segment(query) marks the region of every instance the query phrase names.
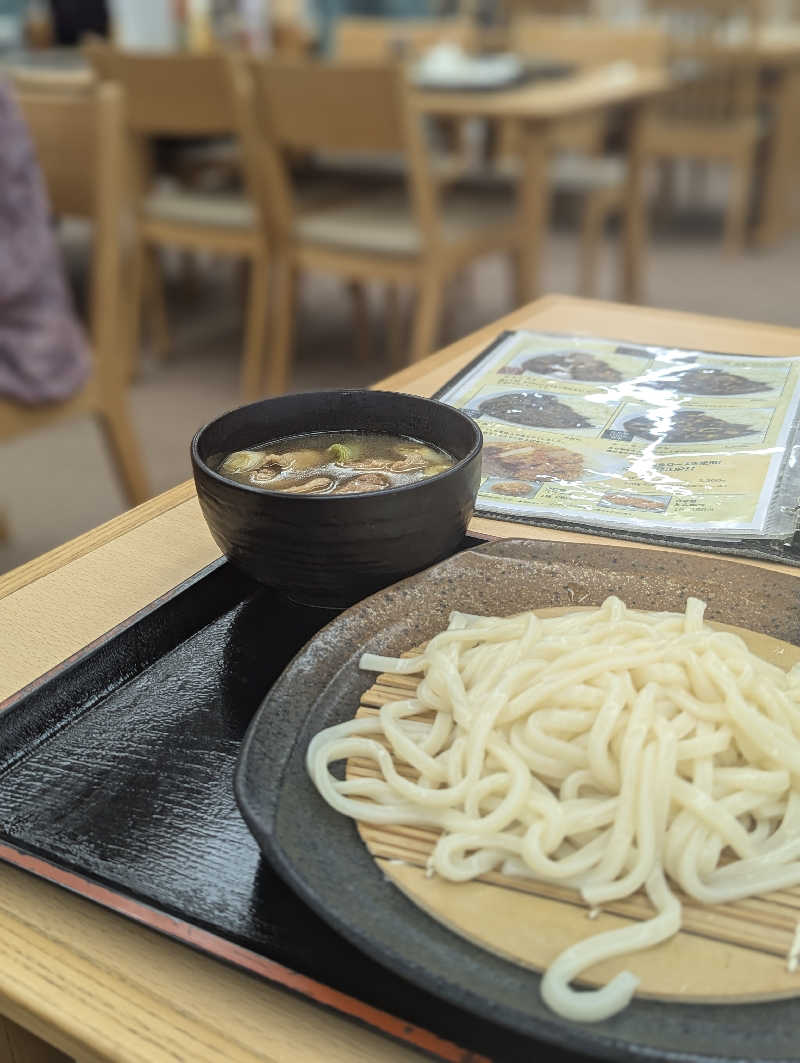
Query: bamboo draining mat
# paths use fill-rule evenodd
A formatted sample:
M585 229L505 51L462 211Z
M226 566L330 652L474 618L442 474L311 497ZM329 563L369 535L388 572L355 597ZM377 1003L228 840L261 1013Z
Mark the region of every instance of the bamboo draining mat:
M471 883L453 883L425 874L426 863L439 833L425 828L397 826L387 827L358 823L359 833L384 874L427 913L470 941L526 967L542 971L563 949L584 938L652 915L652 908L643 892L605 906L594 919L576 891L492 872ZM674 939L644 952L599 964L586 973L585 984L603 984L621 970L631 970L641 979L638 995L694 1003L762 1001L800 995L800 972L787 971L787 957L800 921L800 887L720 906L704 906L678 893L683 905L683 929ZM364 695L356 716L375 715L382 704L414 696L418 678L382 674ZM738 632L754 652L786 669L800 659L800 648L760 634L721 624L714 626ZM347 777L377 776L370 762L353 757L347 762ZM402 774L414 779L414 769L396 765ZM540 610L542 616L564 610Z

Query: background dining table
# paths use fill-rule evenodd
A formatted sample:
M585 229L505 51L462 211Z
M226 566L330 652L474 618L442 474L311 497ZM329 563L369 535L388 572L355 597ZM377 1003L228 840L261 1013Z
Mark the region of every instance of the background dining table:
M583 71L551 80L537 80L532 83L503 90L467 91L463 92L415 90L413 98L417 110L432 117L462 119L475 118L497 123L510 120L518 121L522 136L520 148L521 164L520 189L525 230L528 235L528 253L521 288L532 299L539 293L538 274L547 222L550 185L548 170L554 129L559 123L600 112L621 109L624 113L627 160L625 201L640 208L628 211L619 268L618 289L621 298L635 302L640 298L641 272L639 265L645 235L643 173L643 160L637 150L637 137L650 103L672 89L675 83L666 69L648 69L624 64Z
M328 1063L378 1059L391 1063L420 1058L416 1047L388 1038L286 989L303 987L287 976L282 985L251 977L15 867L0 863L0 1060L15 1063L56 1063L64 1052L83 1063L109 1061L164 1063L177 1060L237 1063L259 1060L292 1063L324 1059ZM220 554L205 525L192 484L188 481L0 578L0 709L21 690L216 560ZM423 361L380 382L378 387L430 396L504 329L524 327L763 356L798 355L800 330L556 296L526 306ZM470 529L477 536L575 542L610 542L608 538L475 518ZM614 541L619 548L638 549L638 544Z

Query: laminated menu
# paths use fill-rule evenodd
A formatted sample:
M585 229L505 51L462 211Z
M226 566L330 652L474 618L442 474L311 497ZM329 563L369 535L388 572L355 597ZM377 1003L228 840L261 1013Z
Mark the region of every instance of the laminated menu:
M483 469L476 513L529 524L543 520L614 527L685 537L782 539L794 533L800 473L796 452L800 397L800 359L732 355L550 333L520 331L504 334L441 390L438 397L476 418L484 434Z

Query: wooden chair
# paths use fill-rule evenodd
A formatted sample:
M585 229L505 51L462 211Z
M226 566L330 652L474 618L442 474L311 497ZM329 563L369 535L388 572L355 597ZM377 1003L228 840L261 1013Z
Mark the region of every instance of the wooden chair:
M149 495L147 480L127 407L124 368L120 355L120 329L121 225L123 218L124 156L123 125L121 93L115 86L90 83L58 85L51 76L43 86L36 84L35 74L13 79L16 95L31 133L53 210L58 214L88 217L94 222L89 309L89 328L93 351L93 371L79 392L66 400L33 407L0 398L0 441L74 417L90 414L96 417L103 432L126 497L131 506L143 502Z
M128 352L131 368L138 355L143 294L148 281L152 289L157 274L156 249L167 246L243 259L249 266L241 392L246 399L258 397L258 384L263 374L269 282L267 237L254 194L245 181L245 193L231 192L208 193L178 188L161 188L154 184L150 153L154 137L190 138L234 135L236 124L225 60L221 55L129 53L94 41L85 48L92 65L101 78L121 84L125 94L127 132L135 208L135 250L129 292L130 311Z
M598 254L608 216L625 212L626 167L624 158L604 154L609 124L606 114L571 119L559 124L551 145L553 156L551 180L554 189L583 197L579 271L579 291L585 295L593 294ZM572 64L580 70L590 70L625 63L651 68L663 67L667 60L667 37L663 30L653 25L617 26L598 21L524 15L512 21L510 32L511 48L520 55L544 56ZM519 152L519 132L515 123L504 123L499 140L498 156L506 170ZM621 297L628 299L631 293L622 292Z
M756 46L761 11L760 0L650 0L651 13L660 17L670 36L671 61L676 69L695 73L684 86L653 108L642 130L639 149L644 160L670 163L675 160L719 161L729 164L732 182L726 212L724 242L727 253L740 251L745 241L751 190L760 135L758 115L758 62ZM735 19L736 36L728 34Z
M476 51L479 43L478 27L474 19L464 14L450 17L419 19L406 19L375 17L343 17L337 21L333 41L332 56L337 61L348 63L391 63L396 62L411 63L439 44L454 44L467 53ZM448 156L442 172L447 176L460 159L462 164L469 152L468 121L428 118L427 122L433 139L440 142L440 154ZM398 175L397 159L373 159L360 161L361 168L375 173L375 168Z
M322 270L356 281L412 286L417 294L411 341L411 360L422 358L435 348L446 281L470 261L486 253L506 252L517 257L519 285L525 286L526 229L512 199L490 205L468 193L452 198L444 194L433 176L420 115L415 113L403 71L387 64L290 64L255 60L247 70L231 65L239 102L243 144L264 177L260 184L274 237L275 307L269 371L269 391L279 394L286 386L291 354L294 286L302 270ZM404 152L407 162L406 186L363 196L358 202L300 214L287 163L287 153L316 150L354 152Z

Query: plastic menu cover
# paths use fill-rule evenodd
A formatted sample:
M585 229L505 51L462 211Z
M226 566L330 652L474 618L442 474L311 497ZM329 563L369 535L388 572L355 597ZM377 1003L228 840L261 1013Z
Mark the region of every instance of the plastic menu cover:
M638 530L661 535L716 539L783 539L793 535L800 478L796 449L800 396L800 359L731 355L558 334L520 331L503 335L439 392L438 397L476 418L484 434L483 471L476 512L480 515L531 523L544 519Z

